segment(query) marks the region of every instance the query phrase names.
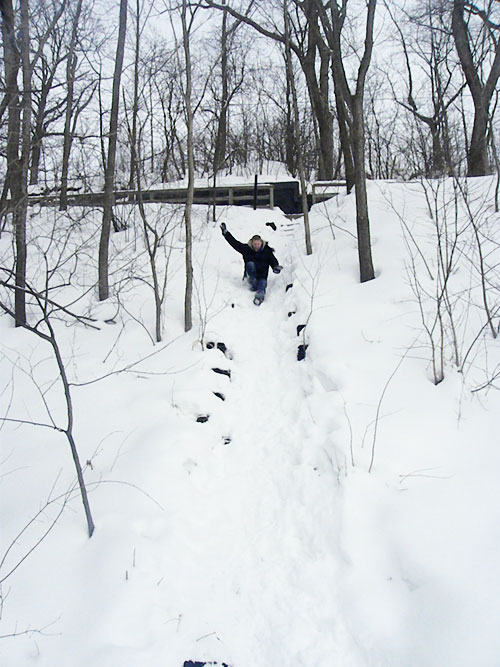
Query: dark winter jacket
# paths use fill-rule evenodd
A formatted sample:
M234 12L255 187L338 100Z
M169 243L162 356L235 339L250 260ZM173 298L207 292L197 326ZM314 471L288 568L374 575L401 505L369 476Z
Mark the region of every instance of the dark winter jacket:
M269 246L267 242L263 240L261 248L257 251L252 248L251 241L247 243L242 243L234 238L230 232L226 231L224 237L229 244L238 252L242 255L245 265L249 262L254 262L256 266L256 279L263 278L267 279L268 275L269 267L274 268L279 265L278 261L274 255L274 249Z

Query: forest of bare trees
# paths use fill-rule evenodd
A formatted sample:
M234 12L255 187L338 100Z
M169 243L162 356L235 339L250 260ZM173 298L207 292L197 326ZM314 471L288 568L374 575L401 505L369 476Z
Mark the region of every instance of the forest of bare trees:
M99 299L107 299L107 248L111 231L121 228L113 216L114 190L182 180L192 185L196 176L216 184L218 175L259 173L269 161L283 163L292 177L305 181L343 178L356 199L361 282L373 279L365 179L410 179L422 177L486 175L496 170L500 55L500 6L496 0L397 0L341 0L329 3L323 0L199 0L139 0L104 3L99 0L1 0L2 52L0 123L2 190L0 202L0 230L11 229L15 243L13 263L1 278L14 283L16 324L25 323L27 209L29 192L57 193L62 211L67 208L69 191L105 191L99 270ZM191 270L187 251L186 328L190 327L188 290ZM186 241L189 247L189 197L185 213Z
M239 215L240 209L217 209L216 193L231 181L257 184L260 175L298 181L301 211L282 222L290 242L274 283L275 291L307 294L307 311L300 325L299 306L284 303L287 326L294 328L291 360L304 360L315 314L329 312L323 331L349 317L323 298L325 292L343 291L349 279L358 291L350 301L360 312L360 338L375 351L381 341L363 326L370 318L357 303L391 280L382 261L373 262L369 203L374 207L373 220L397 219L406 256L397 277L410 291L390 293L390 303L404 303L410 313L403 326L418 332L385 382L359 447L374 423L369 473L373 466L382 403L390 383L407 357L424 359L430 381L437 387L456 370L478 394L500 386L500 361L488 359L490 339L498 345L500 326L498 215L500 196L499 132L500 0L46 0L0 0L1 48L0 79L0 315L22 352L1 351L11 376L4 383L0 425L29 426L62 437L71 456L73 481L64 495L52 495L0 556L0 616L5 597L1 587L54 527L70 498L81 496L89 538L95 533L92 490L109 480L90 481L94 455L79 453L86 395L82 388L137 370L134 380L146 383L156 375L181 375L199 362L171 370L164 358L151 370L136 367L181 340L187 351L212 349L231 362L231 353L208 326L225 309L239 315L231 293L219 293L223 262L213 240L222 215ZM24 531L52 503L60 507L35 541L24 549ZM346 193L308 215L315 187L334 183ZM184 191L181 203L144 206L148 196L168 183ZM342 384L322 370L316 376L329 413ZM20 389L14 402L14 377L26 376L43 409L39 419ZM95 340L79 349L80 330L100 338L99 373L86 370ZM194 208L199 185L214 194L209 206ZM211 363L201 370L230 380L231 370ZM342 408L349 426L349 452L354 467L353 433L345 399ZM248 221L276 230L277 225L250 211ZM348 266L336 256L338 235L343 235ZM225 402L225 394L210 388L210 399ZM351 374L349 363L339 364L338 376ZM334 279L318 287L321 270ZM174 381L170 406L184 418L174 396ZM208 421L210 413L196 414L196 424ZM88 196L85 204L75 206L74 195ZM333 285L341 271L349 272L348 279ZM324 229L333 245L320 246ZM20 541L21 557L8 556ZM34 354L37 344L44 348L42 361ZM330 361L327 346L317 359ZM294 267L291 246L301 261ZM232 441L224 430L224 447ZM359 377L371 375L368 365Z

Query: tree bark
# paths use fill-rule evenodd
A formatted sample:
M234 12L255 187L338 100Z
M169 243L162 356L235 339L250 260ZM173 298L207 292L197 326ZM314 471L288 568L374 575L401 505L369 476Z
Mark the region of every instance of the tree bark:
M137 128L138 106L139 76L140 33L140 24L139 20L140 14L140 0L136 0L136 32L135 36L136 40L135 47L134 70L134 87L133 96L132 115L131 134L130 139L131 145L129 182L128 186L131 191L134 186L134 180L136 173L136 166L135 162L137 158L137 154L134 148L137 143ZM151 108L150 114L153 113Z
M218 122L217 131L214 154L213 172L215 178L224 163L227 149L227 127L228 105L229 94L228 89L228 57L227 40L228 36L227 31L227 9L224 9L222 23L221 46L221 74L222 84L221 107ZM226 0L222 0L222 4L226 6Z
M305 77L312 108L317 124L319 137L318 148L318 179L323 180L333 179L334 167L333 124L333 115L330 108L329 91L329 74L330 50L325 43L319 31L319 16L318 9L314 0L307 0L301 3L294 0L295 4L301 7L307 21L307 48L305 53L298 48L296 52ZM316 55L319 50L320 61L319 82L316 72Z
M28 179L30 152L31 148L32 86L32 70L30 60L29 11L29 0L21 0L20 4L21 12L21 58L23 78L22 114L21 137L20 175L20 200L16 207L15 217L17 258L16 263L16 284L18 289L16 293L16 325L18 326L26 321L26 311L25 300L27 255L26 228L28 201Z
M315 0L323 28L331 53L331 67L336 105L340 141L344 163L347 193L351 191L355 183L355 169L353 152L352 129L352 97L343 64L341 41L341 35L344 23L347 3L343 0L341 8L335 3L331 3L329 16L326 8L321 0Z
M121 0L120 7L119 29L114 71L111 112L109 131L108 151L105 172L103 219L99 248L98 285L100 301L107 299L109 295L108 260L110 235L114 201L114 186L118 123L119 97L121 76L123 64L127 17L127 0Z
M489 74L485 83L481 81L477 64L475 64L470 41L470 34L464 17L465 7L465 0L454 0L452 14L452 30L457 52L474 104L474 122L467 156L468 176L478 176L485 175L491 172L488 157L488 146L487 139L489 115L489 106L500 75L500 39L496 39L494 59ZM486 16L483 20L487 20Z
M60 199L59 210L67 210L67 197L69 162L73 138L71 128L73 114L74 96L74 84L76 69L76 60L75 51L78 27L82 6L82 0L78 0L73 22L69 53L68 52L66 67L66 83L67 89L64 134L63 157L62 165Z
M33 114L32 144L31 151L30 170L29 181L30 185L38 184L40 160L42 153L42 149L43 139L47 134L49 122L47 106L48 106L49 96L52 91L55 77L59 60L58 54L53 54L54 61L47 68L49 72L43 72L40 78L39 93L37 103L33 108L37 110ZM56 107L49 110L51 115L50 122L52 122L62 115L62 111L56 114Z
M375 277L372 259L370 229L367 198L365 160L365 137L362 99L358 98L354 100L353 111L353 152L356 163L355 178L356 218L359 266L360 272L360 282L365 282L371 280Z
M370 231L366 186L365 155L365 138L363 110L364 92L366 77L371 59L373 44L373 29L376 4L376 0L368 0L365 42L365 48L358 72L358 76L355 95L353 97L353 155L355 167L356 199L356 211L359 261L360 271L360 281L364 282L374 279L375 275L372 261Z
M298 140L299 131L299 117L297 96L290 49L289 28L288 1L284 0L283 6L284 12L285 56L286 54L287 77L289 82L292 98L292 103L294 116L295 132L296 140ZM308 211L307 192L307 188L303 163L301 147L297 144L297 164L301 188L302 206L303 210L306 252L307 256L312 254L312 249Z
M186 275L184 310L184 328L186 332L192 329L192 303L193 281L192 248L192 226L191 219L194 196L194 151L193 128L192 89L192 67L190 47L190 34L187 19L187 0L183 0L181 13L183 36L183 44L186 74L185 89L184 94L187 134L187 158L188 184L184 214L186 243L185 261Z
M285 163L288 171L294 178L297 172L296 165L296 158L297 154L295 136L295 127L293 119L293 104L290 78L287 70L286 83L286 108L285 131Z
M346 14L347 0L343 0L340 9L336 2L329 3L331 15L327 14L326 8L320 0L316 0L325 34L332 52L332 73L334 82L340 133L348 190L355 185L358 252L361 282L369 281L375 277L372 258L366 184L365 149L365 129L363 109L365 83L373 48L373 30L376 5L376 0L368 0L364 49L358 70L355 93L351 93L343 63L341 43L341 34Z
M20 92L18 87L17 78L21 63L24 59L25 50L22 46L22 54L19 50L16 39L15 17L12 0L4 0L0 5L0 9L2 17L2 29L4 52L4 60L6 91L8 111L7 140L7 187L4 188L2 212L4 215L7 205L7 195L10 190L10 207L12 211L15 241L15 302L14 306L16 326L23 326L26 322L26 308L25 299L27 250L26 249L26 211L27 201L23 195L26 191L26 182L23 189L23 179L22 158L20 154L21 132L21 113ZM24 10L22 19L21 38L27 38L24 13L27 7L23 6ZM24 97L23 106L27 103ZM23 66L23 79L25 70Z

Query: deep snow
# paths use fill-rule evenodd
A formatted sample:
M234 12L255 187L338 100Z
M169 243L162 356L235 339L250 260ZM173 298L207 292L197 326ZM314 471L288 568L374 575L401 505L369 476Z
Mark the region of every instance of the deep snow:
M61 270L71 275L71 285L54 291L66 303L88 288L88 295L72 309L92 314L99 330L58 320L56 330L73 386L75 433L89 488L96 533L88 540L79 494L72 492L52 531L3 584L2 635L22 634L0 640L1 665L88 666L182 665L188 659L242 667L297 666L499 666L500 509L497 473L500 464L498 391L493 388L471 393L489 378L499 360L499 344L485 329L459 374L447 343L444 382L433 385L429 349L409 269L411 255L425 290L424 311L432 314L434 286L415 247L416 241L432 272L436 269L435 233L420 184L370 183L369 192L376 280L358 284L354 199L343 195L311 211L314 255L305 257L302 220L289 221L278 210L218 209L218 223L209 222L205 207L196 208L194 328L183 334L183 259L181 226L172 229L163 343L153 345L154 318L152 292L142 280L148 272L139 223L113 238L112 279L117 293L105 304L97 304L94 292L98 212L71 226L71 241L60 251L66 256L78 248L78 265L69 261ZM65 437L51 428L2 424L2 558L15 536L41 508L41 514L10 550L0 569L3 578L50 526L75 475ZM48 347L28 332L15 330L6 316L1 318L2 416L47 423L46 400L56 425L65 425L64 403ZM217 225L223 220L241 241L258 232L274 247L285 272L270 276L267 300L257 309L243 280L241 257L224 242ZM463 355L483 323L469 230L459 236L460 251L450 281ZM474 201L479 202L486 243L499 232L488 179L477 181ZM48 247L49 230L60 213L34 209L30 222L35 245ZM42 271L41 252L31 248L33 273ZM498 304L498 279L491 277L491 306ZM498 251L492 242L487 255L490 267L498 263ZM438 208L443 213L453 187L448 182ZM10 238L4 234L0 247L3 257L9 253ZM297 361L297 346L308 344L306 360ZM208 342L223 342L228 351L206 348ZM52 261L62 246L51 244ZM168 209L149 206L148 215Z

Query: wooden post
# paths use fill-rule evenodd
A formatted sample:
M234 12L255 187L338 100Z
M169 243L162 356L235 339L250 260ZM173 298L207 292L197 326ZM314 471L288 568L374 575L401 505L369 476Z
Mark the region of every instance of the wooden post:
M270 185L269 188L270 207L271 210L275 209L274 208L274 185Z
M253 209L256 210L257 206L257 192L258 176L259 175L255 174L254 185L254 194Z

